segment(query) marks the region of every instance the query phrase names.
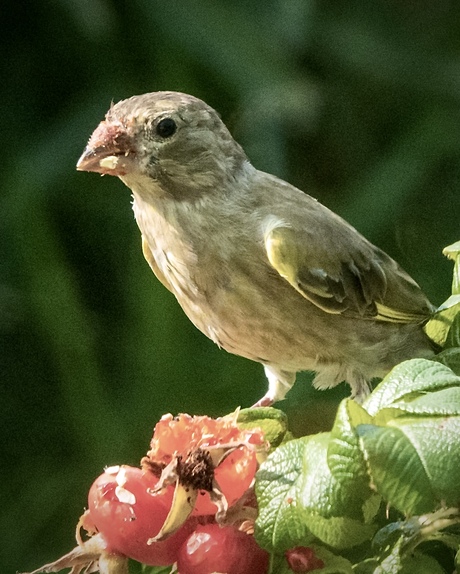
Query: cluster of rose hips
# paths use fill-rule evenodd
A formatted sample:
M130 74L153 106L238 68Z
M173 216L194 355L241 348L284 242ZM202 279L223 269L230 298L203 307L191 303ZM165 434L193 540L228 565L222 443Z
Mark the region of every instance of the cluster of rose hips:
M257 508L253 487L259 461L266 456L268 448L262 429L238 426L236 414L214 419L204 416L166 415L157 423L147 455L142 459L140 467L122 466L108 467L92 484L88 497L88 508L80 519L77 531L78 546L65 556L31 573L57 572L64 568L72 568L72 573L100 571L105 574L127 574L129 558L151 566L175 566L178 574L268 574L270 554L258 546L253 535ZM285 552L288 568L294 572L307 572L324 567L311 548L297 547ZM86 531L86 541L82 539L81 530Z
M217 572L265 574L268 570L269 554L257 545L250 531L251 508L238 503L251 487L257 468L257 456L265 447L263 435L260 430L240 430L232 417L219 418L165 415L156 425L150 450L141 462L142 469L127 466L109 467L91 486L88 499L88 509L82 518L81 525L90 535L99 534L104 540L106 552L123 555L148 565L171 565L176 562L179 574L204 574ZM216 515L221 517L222 524L216 523Z

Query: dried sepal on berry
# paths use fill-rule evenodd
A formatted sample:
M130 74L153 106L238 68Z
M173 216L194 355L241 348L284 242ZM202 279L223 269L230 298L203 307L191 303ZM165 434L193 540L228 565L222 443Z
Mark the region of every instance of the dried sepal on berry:
M101 574L129 574L128 559L124 556L106 552L106 544L101 535L95 535L86 541L79 544L71 551L53 562L45 565L27 574L47 574L60 572L61 570L70 568L69 574L91 574L97 572Z
M150 544L163 541L176 532L187 520L190 516L194 508L194 503L198 494L196 490L185 487L178 482L175 489L172 505L170 510L160 530L157 535L149 539L146 543Z

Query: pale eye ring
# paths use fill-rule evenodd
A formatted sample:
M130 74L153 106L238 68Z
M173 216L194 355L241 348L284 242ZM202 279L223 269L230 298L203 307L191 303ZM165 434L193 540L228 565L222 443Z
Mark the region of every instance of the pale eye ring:
M170 117L166 117L159 121L156 127L156 132L160 137L164 138L168 138L172 136L176 132L177 126L176 122Z

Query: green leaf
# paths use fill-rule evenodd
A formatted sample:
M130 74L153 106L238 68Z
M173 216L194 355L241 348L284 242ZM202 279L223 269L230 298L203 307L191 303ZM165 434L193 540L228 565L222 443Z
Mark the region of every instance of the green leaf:
M425 417L432 416L456 416L460 415L460 387L451 387L435 392L431 392L412 399L410 395L403 400L395 403L389 409L381 409L374 419L372 423L382 426L397 418L408 415L420 415Z
M446 343L449 331L454 319L460 312L460 293L455 294L450 296L437 310L432 317L424 327L427 334L434 342L443 347Z
M364 434L365 427L358 429L368 460L370 473L380 494L390 503L403 512L424 512L432 509L436 501L445 501L449 504L456 504L458 500L458 470L460 466L460 379L447 366L440 369L433 368L434 361L415 362L417 366L426 365L427 369L419 369L410 382L404 374L414 362L410 361L395 368L381 386L389 385L388 392L380 387L381 402L375 398L371 410L377 412L373 422L377 425L391 426L393 430L387 432L383 429ZM396 396L393 390L394 375L400 373L404 376L396 377L400 384L405 384L409 393L394 401L385 409L378 406ZM405 497L406 488L411 488L410 496ZM390 475L396 471L396 478ZM379 454L375 451L378 443ZM403 471L408 474L404 479ZM433 392L421 392L425 389Z
M326 517L319 515L312 514L308 518L308 525L311 532L314 536L326 544L339 550L350 548L359 545L368 540L371 540L376 530L375 524L365 524L364 522L345 516L337 516Z
M376 388L362 405L370 415L375 416L381 409L391 407L402 399L406 399L408 395L415 395L435 391L451 386L460 386L460 377L445 365L436 361L424 359L412 359L401 363L394 368L390 372Z
M274 555L272 553L272 559L269 570L269 574L292 574L292 571L289 566L284 554Z
M416 451L418 458L417 464L412 467L415 472L423 472L430 485L430 489L437 501L450 505L458 505L459 497L460 442L460 417L444 417L416 419L412 417L394 420L391 424L404 434L405 439Z
M331 432L293 440L278 447L261 466L256 478L256 490L259 506L259 516L256 523L256 536L262 546L274 552L282 552L297 545L310 545L315 538L332 548L343 549L359 545L373 536L376 526L373 522L380 506L381 498L404 514L416 515L429 512L442 502L454 506L458 501L458 470L460 466L460 378L447 366L437 361L414 359L397 366L382 382L362 407L350 399L342 400ZM394 557L387 557L389 564Z
M309 436L301 439L293 440L277 448L261 466L256 476L256 492L259 508L259 515L256 521L256 538L260 545L268 550L284 551L296 545L306 545L314 539L302 518L302 509L298 507L298 483L302 473L304 452L311 440Z
M379 561L378 558L372 557L373 558L368 558L354 565L353 574L374 574L375 570L379 565Z
M271 447L277 447L283 440L287 431L287 427L288 423L286 414L282 411L278 409L267 407L261 407L259 408L249 408L240 410L237 420L238 426L243 429L259 428L263 430L266 440L270 443Z
M460 348L456 347L454 348L448 348L444 350L433 358L434 361L437 361L445 365L451 369L457 376L460 376Z
M342 484L333 476L327 463L327 451L330 439L330 433L323 433L313 436L291 441L275 450L262 465L256 477L256 491L259 507L259 516L256 522L256 538L263 547L277 552L284 551L296 545L308 545L313 539L313 535L332 547L337 548L351 547L371 538L375 531L375 526L364 523L363 495L357 486L343 488Z
M427 512L432 509L435 504L435 497L429 480L417 451L402 430L398 428L382 427L371 425L360 425L357 429L368 464L370 477L375 488L389 504L406 514L415 514Z
M359 516L367 524L372 522L378 511L381 500L380 496L374 494L370 487L370 482L367 469L367 464L364 458L356 429L357 425L370 423L372 419L368 413L361 406L351 399L344 399L339 407L332 431L327 453L327 463L336 480L340 482L343 491L355 492L356 498L355 509L359 509Z
M456 348L460 347L460 311L455 316L449 329L446 340L444 346L446 349L451 348Z
M355 491L357 495L357 503L370 497L373 493L370 489L366 463L360 446L359 439L356 429L357 425L371 423L372 419L368 413L361 406L351 399L345 399L340 404L331 434L327 452L327 463L335 479L339 481L344 491Z
M363 514L363 518L365 523L370 523L376 516L381 505L382 497L378 494L374 494L365 500L362 507Z
M331 433L323 433L311 436L307 447L304 452L302 474L299 478L299 485L298 495L299 505L313 514L327 518L334 517L340 517L344 515L350 515L355 518L363 516L360 507L356 508L357 500L361 500L359 494L356 490L351 490L347 487L343 488L341 483L331 472L327 459L328 450L330 443Z
M446 574L445 571L435 559L428 555L416 552L414 555L401 557L401 556L395 554L391 554L383 560L379 566L374 570L373 574Z
M452 286L452 295L460 294L460 241L457 242L448 246L443 249L443 254L450 259L454 261L454 266Z
M443 249L443 254L450 259L455 260L460 253L460 240L456 242L447 246Z

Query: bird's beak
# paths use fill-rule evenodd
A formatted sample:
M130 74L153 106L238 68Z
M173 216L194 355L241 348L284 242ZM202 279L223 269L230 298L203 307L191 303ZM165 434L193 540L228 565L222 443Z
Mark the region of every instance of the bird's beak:
M82 171L94 172L118 176L123 176L128 172L133 160L134 150L125 128L120 124L102 121L93 133L83 153L77 163L77 170Z

